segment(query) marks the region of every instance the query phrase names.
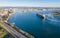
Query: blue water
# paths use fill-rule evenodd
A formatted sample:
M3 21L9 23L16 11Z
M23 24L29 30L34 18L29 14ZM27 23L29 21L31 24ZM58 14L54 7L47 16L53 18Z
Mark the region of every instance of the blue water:
M9 18L8 22L13 23L15 23L16 26L25 31L29 33L35 37L36 38L60 38L60 16L54 16L49 13L50 12L55 12L53 11L49 11L35 12L23 12L17 11ZM38 13L40 14L40 13L45 15L46 16L45 20L43 20L39 17L35 15Z
M6 34L3 38L10 38L10 34Z

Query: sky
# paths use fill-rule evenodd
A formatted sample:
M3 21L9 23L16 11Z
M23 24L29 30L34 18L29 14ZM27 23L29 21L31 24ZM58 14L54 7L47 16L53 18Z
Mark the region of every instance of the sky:
M60 0L0 0L0 7L6 6L17 7L60 7Z

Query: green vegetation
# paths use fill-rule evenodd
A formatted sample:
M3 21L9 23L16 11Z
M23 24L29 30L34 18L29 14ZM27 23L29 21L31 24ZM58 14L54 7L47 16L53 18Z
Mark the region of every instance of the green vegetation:
M60 16L60 13L58 12L52 12L54 13L50 13L55 16Z
M2 22L0 20L0 28L2 26Z
M0 20L0 38L3 38L5 34L9 33L4 29L2 27L2 22Z
M2 29L2 25L3 25L1 21L0 22L0 38L3 38L4 36L4 35L8 34L8 30L7 32L3 27ZM11 35L10 33L10 38L15 38Z
M2 27L4 26L3 23L1 22L1 18L5 21L7 21L9 16L9 14L3 16L2 17L0 13L0 38L2 38L7 34L9 33L10 34L10 38L14 38L7 30ZM1 8L0 10L1 12ZM11 12L12 12L12 11L11 10ZM10 12L9 11L9 13L10 13Z

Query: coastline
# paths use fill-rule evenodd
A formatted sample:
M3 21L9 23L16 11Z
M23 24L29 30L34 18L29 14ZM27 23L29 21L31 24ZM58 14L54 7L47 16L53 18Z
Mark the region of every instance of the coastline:
M27 32L25 31L24 31L16 26L8 22L9 17L13 15L14 13L14 12L10 14L9 15L6 21L5 19L5 23L6 22L9 24L16 30L20 33L27 37L28 38L36 38Z

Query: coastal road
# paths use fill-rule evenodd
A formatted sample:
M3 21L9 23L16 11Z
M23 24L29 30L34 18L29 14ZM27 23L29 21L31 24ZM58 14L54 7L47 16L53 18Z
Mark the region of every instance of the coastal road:
M16 38L27 38L27 37L17 31L13 28L7 24L2 20L3 26L4 30L5 29L10 33Z

